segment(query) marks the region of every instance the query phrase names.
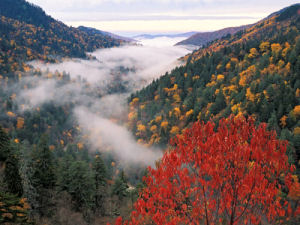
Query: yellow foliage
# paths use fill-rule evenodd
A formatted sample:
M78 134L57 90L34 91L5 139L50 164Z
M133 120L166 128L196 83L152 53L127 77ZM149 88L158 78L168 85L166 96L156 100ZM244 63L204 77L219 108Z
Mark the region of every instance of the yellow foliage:
M146 130L146 126L142 124L140 124L137 126L137 130L140 132L145 132Z
M181 110L177 107L176 106L173 110L174 115L177 117L179 117L181 114Z
M241 72L240 74L240 78L239 85L244 86L242 87L246 86L246 84L250 82L252 77L256 72L256 68L255 65L250 65L252 66L249 66L246 70Z
M157 123L158 123L162 120L162 116L156 116L155 121Z
M295 108L293 110L293 112L296 117L300 116L300 105L299 105L295 106Z
M14 139L15 144L16 143L19 143L19 139Z
M150 131L154 133L155 132L157 131L157 127L158 126L154 125L150 127Z
M287 116L285 115L280 119L280 123L283 128L286 126L286 122Z
M216 76L213 74L212 73L211 80L212 81L216 81Z
M219 74L218 76L217 74L217 81L223 81L224 79L224 75L223 74Z
M177 94L175 94L174 93L173 98L176 103L179 103L181 100L180 96Z
M261 52L265 52L269 51L270 47L270 43L268 42L262 42L259 47Z
M60 144L63 145L64 145L64 141L62 140L60 140Z
M129 122L131 120L137 119L137 113L133 111L128 114L128 118Z
M300 127L298 127L294 128L294 132L293 130L294 135L300 135Z
M275 43L271 45L272 52L276 54L278 54L281 50L282 48L280 44L279 43Z
M236 104L231 107L231 111L236 114L237 113L241 112L242 111L241 104L242 103L237 103L239 104Z
M255 100L255 95L251 92L250 88L247 88L246 93L246 98L251 101L254 102Z
M191 110L187 111L185 115L187 117L191 116L191 114L192 116L194 112L192 108Z
M216 85L216 82L214 81L211 82L206 84L206 87L212 87Z
M167 121L163 121L162 123L161 121L161 126L164 130L165 129L168 127L168 122Z
M159 100L160 96L158 95L157 94L154 98L155 101Z
M22 129L24 126L24 118L20 117L18 117L17 120L17 129Z
M231 62L229 62L225 65L227 66L225 67L227 71L231 69Z
M256 58L259 54L256 48L252 48L251 47L250 52L248 56L250 58Z
M175 126L173 126L170 131L170 133L174 135L179 133L179 127Z
M16 115L16 114L10 111L9 111L5 114L7 114L7 116L11 117L15 117Z
M130 106L136 106L138 103L139 102L139 98L135 98L130 102Z
M54 145L50 145L49 148L52 152L55 148L55 146Z
M295 94L295 95L298 99L300 96L300 89L298 87Z

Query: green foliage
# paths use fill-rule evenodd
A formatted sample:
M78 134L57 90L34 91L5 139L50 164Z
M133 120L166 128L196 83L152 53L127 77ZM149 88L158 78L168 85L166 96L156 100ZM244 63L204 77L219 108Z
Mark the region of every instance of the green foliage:
M16 151L13 146L12 148L10 148L15 150L11 151L5 163L4 178L8 188L9 192L18 196L21 197L23 193L22 180L19 171L19 157L17 151Z
M113 185L112 190L112 194L118 196L119 200L121 201L126 197L128 193L127 191L128 187L129 187L127 183L127 179L123 170L122 170L119 175L117 179L116 179L114 184Z
M107 195L107 174L105 165L103 161L99 155L96 155L93 162L92 167L94 173L95 189L96 187L95 194L95 206L96 210L100 212L101 215L104 215L105 211L105 207L104 202L105 198Z
M29 179L36 191L35 202L36 200L37 204L34 209L37 213L43 216L47 216L50 215L51 210L50 210L53 205L51 195L52 197L52 193L54 186L56 177L55 176L54 163L54 159L51 151L48 146L48 137L45 135L43 135L40 141L38 146L33 151L31 156L32 168L32 173Z
M8 156L10 151L9 148L9 138L8 136L1 126L0 127L0 161L2 161L2 162L6 160Z
M87 208L91 208L95 205L94 204L95 182L93 178L93 175L89 166L86 162L82 161L76 161L71 164L71 165L68 171L69 172L69 176L70 182L68 185L67 190L70 194L75 202L75 206L77 210L78 210L83 207Z

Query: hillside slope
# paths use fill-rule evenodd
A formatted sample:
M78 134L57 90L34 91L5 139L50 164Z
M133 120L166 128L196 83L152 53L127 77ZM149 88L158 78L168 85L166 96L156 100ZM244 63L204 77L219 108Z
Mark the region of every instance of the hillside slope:
M121 44L124 40L115 39L110 36L101 34L91 34L68 26L56 20L49 16L39 7L29 3L24 0L2 0L0 3L0 63L0 74L6 74L10 72L14 72L20 70L26 70L28 69L24 62L30 60L39 59L50 60L53 56L68 57L86 57L86 52L92 51L98 48L117 46Z
M188 38L187 39L177 43L176 45L191 45L202 46L216 39L218 39L228 35L232 35L238 32L239 31L246 29L252 25L244 25L246 26L232 27L226 28L219 30L211 32L205 32L197 33Z
M290 7L263 20L259 23L230 37L215 41L207 47L194 52L186 57L187 65L175 69L171 72L154 81L148 86L132 95L130 99L130 112L128 116L129 121L128 125L135 134L139 142L149 145L166 145L172 137L183 132L191 123L197 120L207 121L211 119L216 121L231 114L238 114L251 115L256 118L258 122L267 122L270 128L275 129L280 137L290 141L289 157L291 162L298 162L300 154L300 56L300 4Z
M122 40L126 42L134 42L135 40L131 38L121 36L108 32L100 30L98 30L94 28L82 26L79 26L78 29L89 34L89 35L93 35L97 34L104 35L108 36L112 38Z

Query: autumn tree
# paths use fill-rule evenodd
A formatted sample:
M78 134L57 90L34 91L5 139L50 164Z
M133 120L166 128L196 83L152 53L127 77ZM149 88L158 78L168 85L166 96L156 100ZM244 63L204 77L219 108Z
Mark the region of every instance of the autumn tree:
M213 122L204 123L198 122L185 132L183 138L179 136L172 141L173 148L164 155L156 169L149 168L149 176L144 178L147 184L135 205L136 210L132 214L130 224L255 224L259 224L263 220L274 221L286 213L287 203L280 194L283 189L288 190L292 183L291 175L294 169L288 163L288 159L285 153L287 143L276 139L276 131L268 131L266 123L256 127L252 118L246 120L243 116L232 117L220 120L218 128ZM116 222L121 224L121 218Z

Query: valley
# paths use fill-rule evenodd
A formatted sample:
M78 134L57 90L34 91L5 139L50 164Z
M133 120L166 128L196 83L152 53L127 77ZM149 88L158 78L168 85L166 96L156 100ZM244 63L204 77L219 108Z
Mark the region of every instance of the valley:
M231 224L298 224L300 217L300 185L299 180L300 150L300 3L286 7L248 25L224 28L215 31L163 32L141 33L127 37L91 27L72 27L50 16L40 7L24 0L3 0L0 5L0 224L92 225L101 224ZM122 16L130 28L130 17ZM153 13L145 16L148 25ZM120 4L116 1L110 3L89 3L96 4ZM181 21L185 15L178 14ZM176 22L176 16L169 17Z

